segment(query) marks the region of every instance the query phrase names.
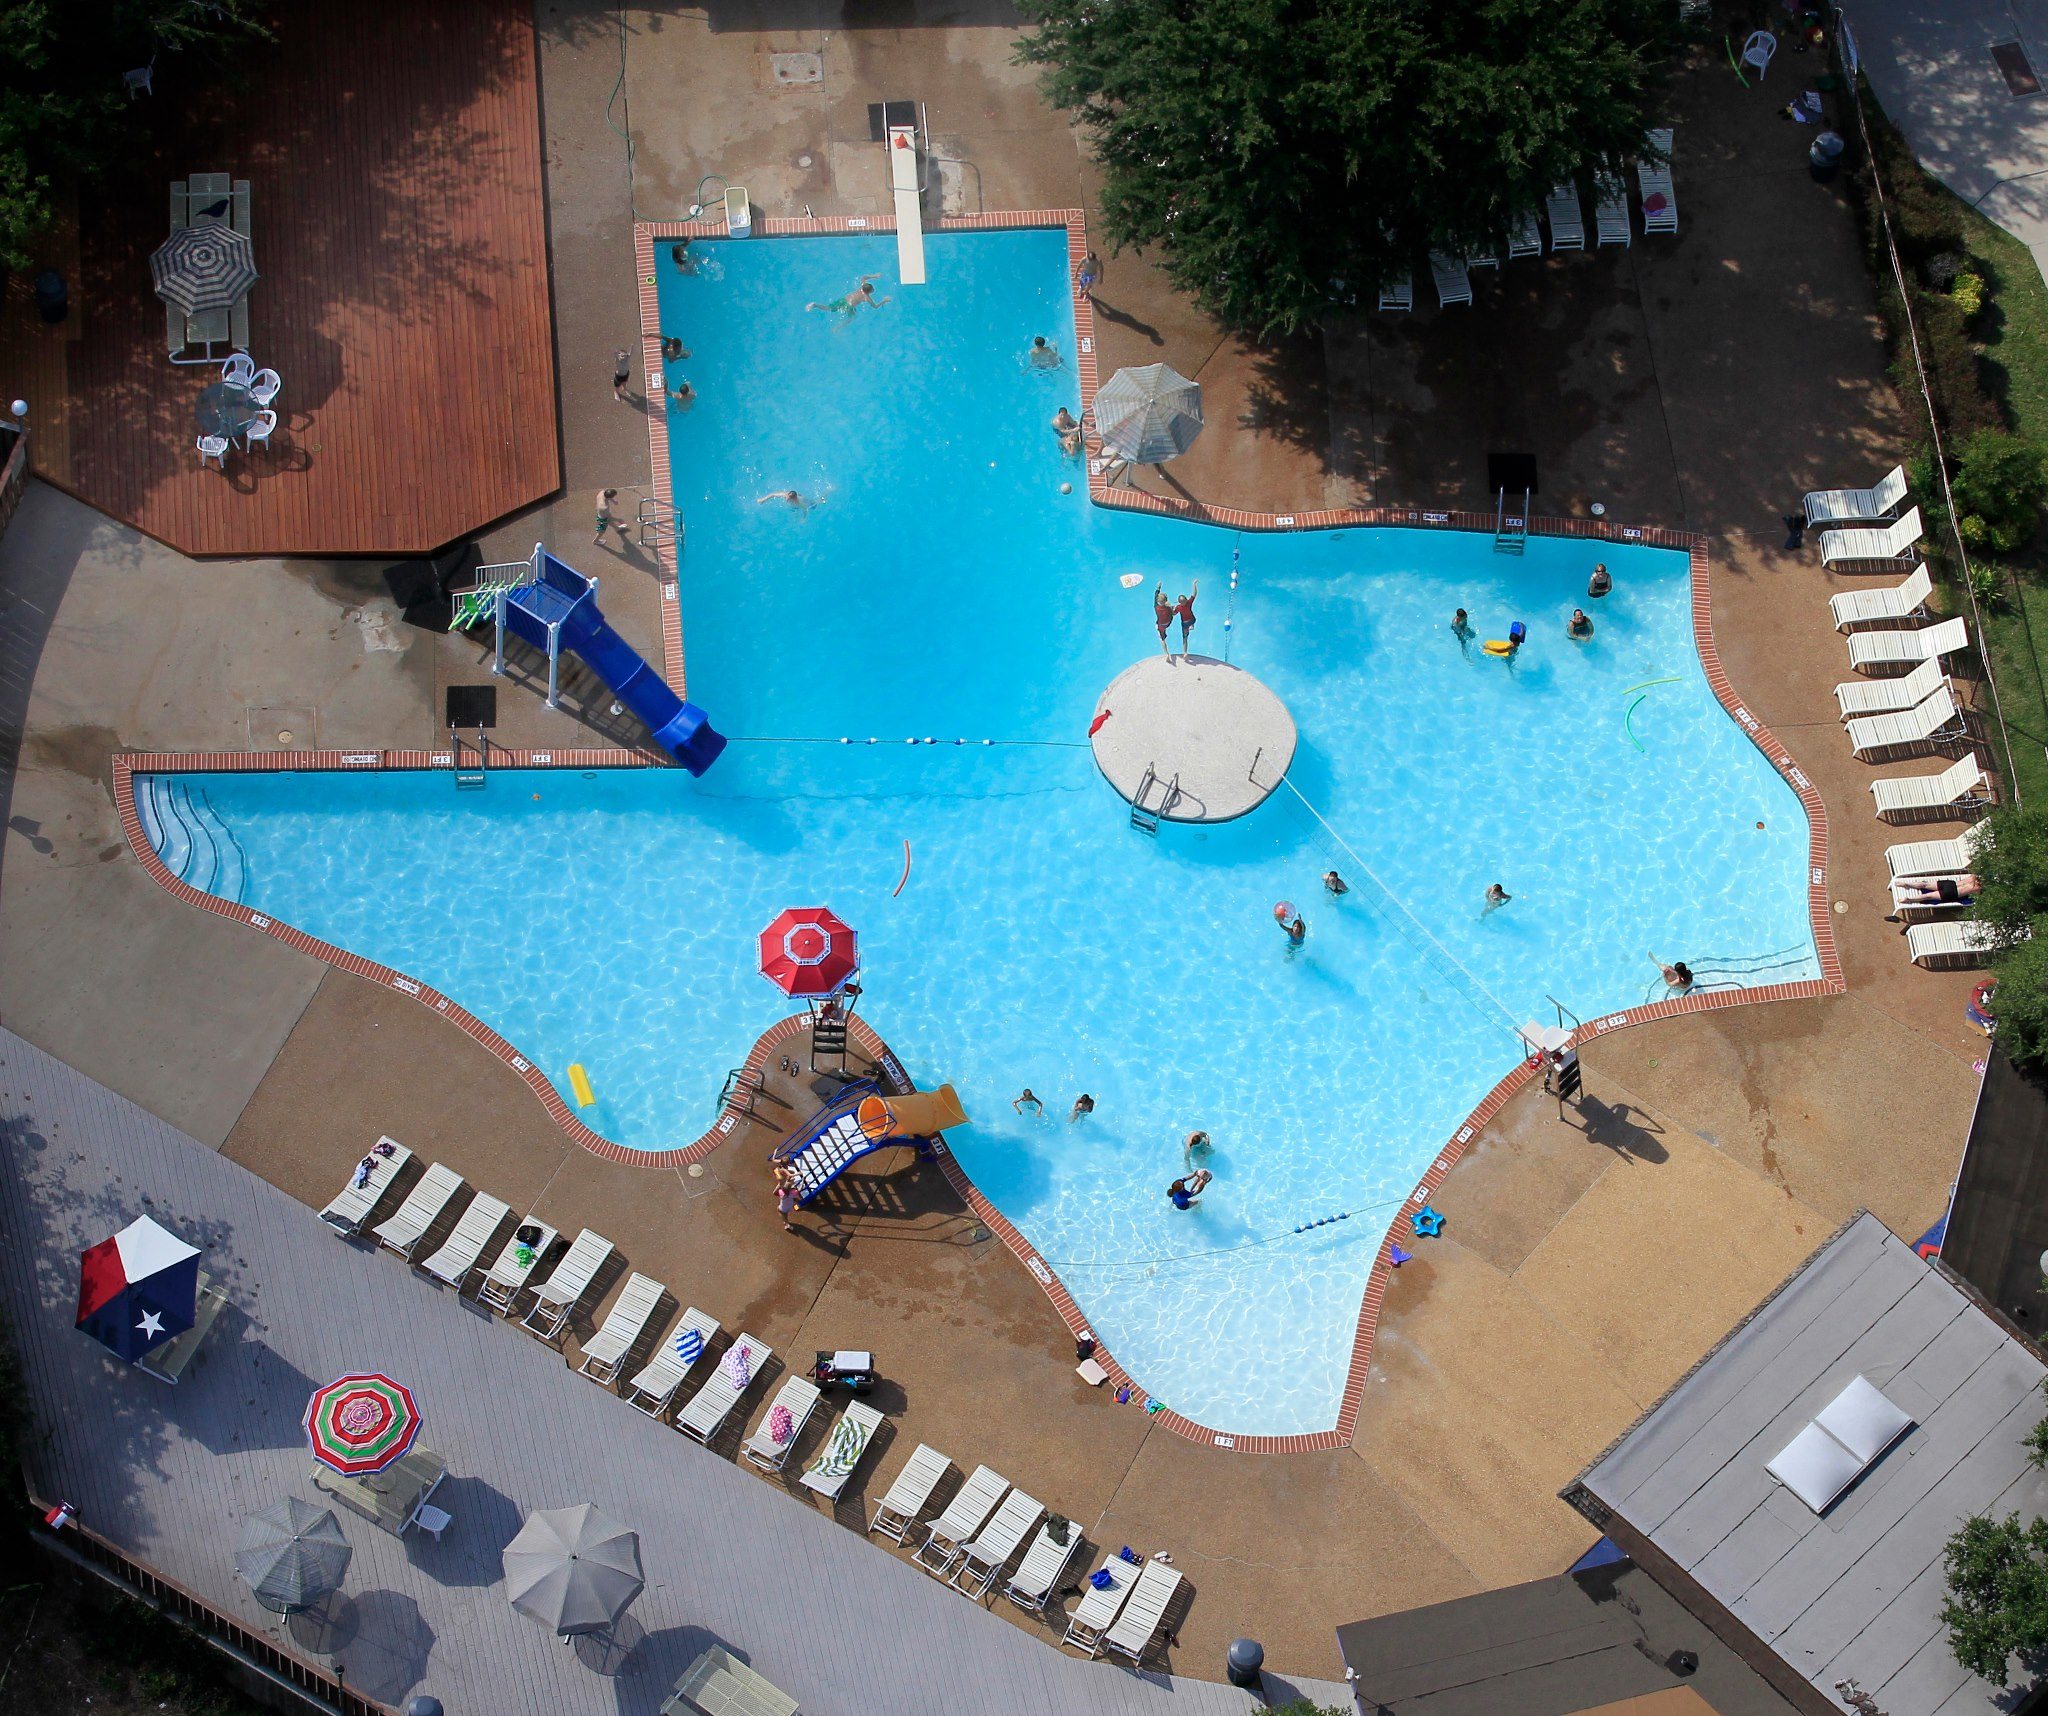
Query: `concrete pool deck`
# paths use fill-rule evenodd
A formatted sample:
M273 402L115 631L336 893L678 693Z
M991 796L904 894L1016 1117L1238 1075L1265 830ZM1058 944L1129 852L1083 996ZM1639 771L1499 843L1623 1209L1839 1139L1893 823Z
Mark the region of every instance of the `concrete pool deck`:
M1393 1278L1352 1445L1290 1456L1221 1451L1169 1434L1074 1378L1071 1341L1045 1297L934 1174L878 1160L795 1238L774 1223L759 1155L736 1143L691 1176L605 1162L570 1145L513 1072L410 1001L172 900L125 853L108 791L113 750L263 746L287 729L332 747L432 744L442 684L477 676L474 646L390 629L372 566L187 562L37 487L0 543L9 726L21 735L0 869L0 1015L14 1029L309 1203L325 1201L369 1138L387 1130L511 1202L607 1232L627 1260L781 1349L872 1343L900 1396L899 1433L993 1465L1102 1535L1169 1546L1198 1589L1173 1665L1213 1675L1229 1637L1251 1631L1281 1669L1335 1676L1334 1623L1556 1571L1586 1546L1586 1527L1553 1493L1841 1219L1865 1205L1910 1239L1941 1211L1976 1088L1965 975L1913 973L1884 911L1884 829L1868 813L1871 770L1849 759L1827 689L1847 670L1824 600L1842 581L1777 545L1798 491L1885 469L1900 441L1854 232L1836 195L1811 185L1773 106L1708 66L1678 87L1680 237L1508 269L1472 309L1339 327L1317 351L1225 341L1136 258L1111 256L1096 309L1104 365L1166 357L1204 382L1211 427L1173 475L1208 501L1267 510L1356 502L1482 505L1486 451L1525 447L1541 457L1546 511L1604 497L1617 515L1712 533L1715 635L1731 679L1809 771L1828 809L1846 996L1685 1016L1604 1037L1585 1054L1589 1103L1563 1120L1533 1091L1509 1101L1434 1195L1450 1225ZM537 534L575 544L627 638L653 656L661 638L651 561L615 546L587 552L589 490L647 482L645 421L598 374L635 325L631 219L679 214L703 170L742 162L761 202L851 214L888 206L864 103L919 88L992 209L1091 202L1092 171L1007 57L1013 22L897 30L712 30L702 18L628 14L636 164L630 179L603 112L619 63L613 14L541 8L567 495L493 534L488 557L524 554ZM589 730L507 689L508 744L589 743ZM764 95L755 75L769 50L823 50L825 85ZM700 1068L708 1118L723 1067Z

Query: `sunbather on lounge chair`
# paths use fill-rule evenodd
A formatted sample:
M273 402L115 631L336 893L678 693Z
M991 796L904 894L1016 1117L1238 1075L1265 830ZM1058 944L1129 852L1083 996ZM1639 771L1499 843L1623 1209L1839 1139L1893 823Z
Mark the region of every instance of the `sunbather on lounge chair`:
M1901 905L1966 904L1972 902L1982 885L1973 873L1957 876L1900 878L1894 883L1895 895Z

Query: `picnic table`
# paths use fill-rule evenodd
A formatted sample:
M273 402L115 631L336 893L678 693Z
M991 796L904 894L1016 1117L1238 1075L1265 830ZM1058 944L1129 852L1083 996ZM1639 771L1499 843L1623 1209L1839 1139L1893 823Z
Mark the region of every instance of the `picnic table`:
M317 1463L311 1472L313 1485L393 1536L401 1536L416 1522L421 1509L446 1477L446 1463L436 1453L416 1443L405 1455L381 1472L359 1476L346 1476Z
M137 1368L165 1382L176 1385L227 1304L227 1299L205 1269L197 1271L196 1315L192 1327L161 1346L146 1353L137 1361Z
M246 237L250 235L250 184L226 174L196 174L170 184L169 225L174 232L193 225L223 224ZM228 310L211 310L189 317L175 307L166 305L166 332L171 362L187 364L219 363L227 355L214 349L247 350L249 345L248 300L244 297ZM199 356L180 356L189 348L198 348Z
M798 1716L799 1703L721 1647L715 1645L705 1650L689 1667L660 1708L660 1716Z

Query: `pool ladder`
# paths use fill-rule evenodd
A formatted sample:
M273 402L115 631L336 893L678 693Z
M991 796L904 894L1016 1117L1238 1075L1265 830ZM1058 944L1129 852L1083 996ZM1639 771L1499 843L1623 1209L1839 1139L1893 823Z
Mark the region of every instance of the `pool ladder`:
M637 517L638 542L641 547L653 547L662 542L680 542L683 532L680 510L672 501L649 496L640 498Z
M474 757L473 764L466 764L464 740L459 730L451 727L450 731L452 759L457 789L481 789L487 785L490 740L486 731L479 728L475 744L469 748Z
M1527 518L1529 508L1530 492L1526 487L1522 499L1520 516L1509 515L1506 511L1506 487L1497 490L1496 527L1494 538L1494 552L1519 556L1524 553L1528 529Z
M1161 817L1169 812L1181 796L1177 772L1170 782L1158 777L1153 766L1149 764L1131 803L1130 826L1149 836L1156 836ZM1155 787L1161 795L1156 809L1147 803Z

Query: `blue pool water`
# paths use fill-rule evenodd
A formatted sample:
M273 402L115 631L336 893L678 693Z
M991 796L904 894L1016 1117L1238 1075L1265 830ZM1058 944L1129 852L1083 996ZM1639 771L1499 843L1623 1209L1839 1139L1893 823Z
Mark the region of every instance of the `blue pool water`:
M954 1081L975 1123L949 1136L966 1170L1058 1269L1113 1354L1165 1402L1220 1430L1288 1434L1334 1423L1367 1269L1394 1208L1517 1053L1511 1028L1559 1001L1588 1017L1662 993L1652 951L1722 985L1816 976L1805 902L1806 825L1797 799L1714 701L1691 644L1688 566L1680 553L1605 547L1617 583L1586 645L1562 635L1593 558L1588 546L1537 538L1517 560L1468 535L1380 530L1250 536L1095 508L1046 423L1060 403L1079 410L1063 231L930 236L930 286L897 288L889 239L819 238L704 245L689 277L660 255L663 326L684 339L696 402L670 419L674 487L688 523L682 586L689 692L736 741L713 772L500 773L478 794L440 775L158 777L143 794L175 796L165 858L190 879L439 987L495 1026L563 1086L572 1060L591 1072L597 1130L638 1148L675 1147L708 1126L721 1075L787 1006L755 970L755 933L786 904L828 903L861 932L868 1013L920 1082ZM1288 702L1302 733L1292 779L1350 851L1284 791L1238 824L1141 836L1094 767L1084 733L1101 687L1152 648L1152 584L1200 581L1198 649L1229 653ZM1163 1195L1195 1126L1214 1134L1216 1184L1194 1212L1174 1212ZM1484 638L1523 617L1532 641L1512 667L1457 645L1447 623L1463 605ZM847 319L803 309L872 271L889 303ZM1307 910L1310 941L1290 958L1270 913L1283 897ZM1034 373L1022 353L1042 331L1068 366ZM792 486L819 502L803 513L755 497ZM1333 903L1317 880L1334 863L1355 889ZM906 748L904 736L1032 742ZM1025 1084L1046 1099L1043 1118L1011 1110ZM1502 912L1479 909L1494 879L1515 897ZM1063 1112L1083 1089L1098 1108L1077 1126Z

